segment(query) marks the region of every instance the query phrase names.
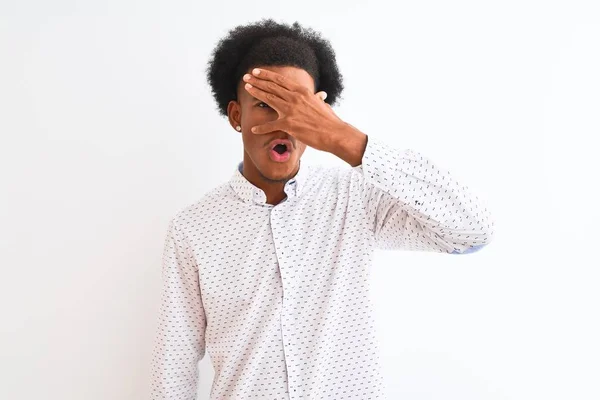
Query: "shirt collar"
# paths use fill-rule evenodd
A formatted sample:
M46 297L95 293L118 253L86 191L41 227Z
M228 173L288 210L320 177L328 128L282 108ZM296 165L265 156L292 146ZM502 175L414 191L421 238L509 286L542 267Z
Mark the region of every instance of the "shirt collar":
M262 205L266 204L267 199L264 191L247 180L243 173L243 161L238 163L237 167L230 179L229 183L236 194L243 200L249 202L254 202ZM299 196L306 184L308 179L310 166L303 163L299 159L299 169L296 175L288 180L284 187L284 192L287 194L288 198L292 197Z

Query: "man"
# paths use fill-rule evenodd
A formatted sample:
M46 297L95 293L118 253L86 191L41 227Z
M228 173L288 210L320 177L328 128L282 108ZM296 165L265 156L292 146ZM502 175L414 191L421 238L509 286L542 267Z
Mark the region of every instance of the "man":
M396 149L341 120L330 107L344 88L330 44L313 31L268 20L235 29L216 48L208 68L208 79L221 113L242 136L244 155L229 181L213 189L194 204L180 211L170 222L163 258L163 288L158 330L152 360L152 399L194 399L197 388L197 365L208 349L215 370L210 399L380 399L385 393L379 361L379 349L373 320L368 277L374 248L465 254L483 248L493 237L493 221L489 212L472 192L450 174L416 151ZM351 168L304 165L300 159L307 146L331 153L347 162Z

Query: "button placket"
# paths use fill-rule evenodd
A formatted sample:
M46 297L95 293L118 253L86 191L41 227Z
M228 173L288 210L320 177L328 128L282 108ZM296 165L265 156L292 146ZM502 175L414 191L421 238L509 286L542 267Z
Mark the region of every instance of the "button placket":
M287 264L286 261L287 251L283 250L285 247L285 243L279 241L278 232L279 234L278 215L279 211L284 212L285 203L281 203L273 207L270 214L272 234L275 249L275 253L280 271L284 296L282 300L281 319L281 328L284 350L284 356L287 373L287 379L290 396L298 391L295 387L294 363L293 330L293 324L289 315L285 294L291 290L294 277L291 270L289 272L286 268Z

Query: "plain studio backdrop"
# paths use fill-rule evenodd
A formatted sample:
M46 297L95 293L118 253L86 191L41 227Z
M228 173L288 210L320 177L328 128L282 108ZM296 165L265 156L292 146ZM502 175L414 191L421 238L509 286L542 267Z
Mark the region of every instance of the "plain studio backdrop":
M69 1L41 2L8 0L0 5L0 223L2 328L0 338L0 399L123 400L148 399L151 354L160 300L161 256L168 223L176 212L198 200L205 192L229 179L243 155L242 138L216 110L204 72L211 50L230 28L268 17L287 23L297 21L322 33L333 44L346 87L335 113L364 132L398 147L415 149L449 170L485 200L497 221L494 241L479 253L460 255L378 250L372 268L372 283L389 399L600 399L599 255L598 140L600 133L600 14L593 1L443 1L397 2L307 1L281 4L265 2ZM200 363L199 399L207 399L214 371L208 354ZM349 165L331 154L307 148L302 160L310 164Z

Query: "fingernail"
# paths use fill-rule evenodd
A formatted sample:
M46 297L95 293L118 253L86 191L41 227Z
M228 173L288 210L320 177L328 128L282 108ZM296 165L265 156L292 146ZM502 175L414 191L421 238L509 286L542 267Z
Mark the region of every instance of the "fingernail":
M259 75L260 73L260 69L256 68L254 68L252 72L253 72L254 75Z

